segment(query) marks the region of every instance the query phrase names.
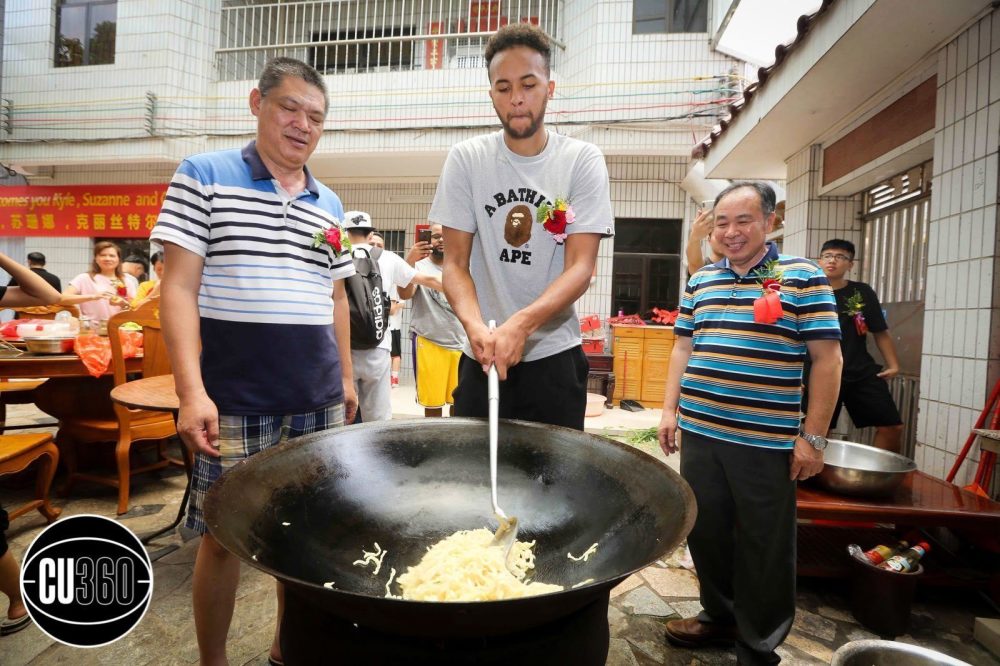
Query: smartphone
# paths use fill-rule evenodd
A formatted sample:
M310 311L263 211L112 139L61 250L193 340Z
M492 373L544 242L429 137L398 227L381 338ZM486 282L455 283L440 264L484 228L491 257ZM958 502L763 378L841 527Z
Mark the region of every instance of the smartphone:
M422 242L431 243L431 233L430 229L422 229L418 231L417 242Z

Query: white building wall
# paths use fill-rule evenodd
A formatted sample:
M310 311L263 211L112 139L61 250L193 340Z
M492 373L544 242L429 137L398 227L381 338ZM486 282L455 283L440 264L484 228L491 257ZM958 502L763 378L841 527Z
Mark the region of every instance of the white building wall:
M561 104L565 110L574 112L571 119L595 124L580 129L575 136L596 143L609 153L639 151L643 153L688 155L695 135L714 124L714 120L695 117L673 120L668 132L643 130L643 119L682 116L691 112L691 102L698 104L720 99L725 95L719 91L730 83L713 78L743 74L743 65L734 59L711 50L707 33L632 35L632 0L607 0L593 3L568 3L564 18L567 49L561 61L560 74L565 98ZM647 99L649 108L621 116L637 120L625 128L601 124L610 118L604 110L634 99ZM598 94L615 96L588 102L588 96ZM574 113L588 107L596 109L590 113Z
M38 123L46 129L20 129L6 139L18 142L57 137L76 140L102 138L139 138L147 136L142 107L150 90L164 103L203 98L214 84L214 50L218 34L218 2L200 2L196 0L123 0L117 3L116 57L114 64L57 68L53 65L56 13L52 0L22 0L7 4L3 58L4 96L12 101L16 113L33 114L43 121L58 118L58 111L71 112L70 120L93 119L93 130L77 129L70 133L53 131L51 123ZM128 154L130 158L167 154L179 158L192 150L189 140L137 143L148 148L138 155ZM114 160L122 156L124 144L113 142L88 144L86 154L89 160ZM49 151L55 161L59 161L58 152Z
M1000 131L1000 13L992 12L938 52L937 107L927 281L916 458L921 469L937 477L946 477L987 398L988 391L1000 375L1000 318L998 224L997 198ZM979 448L974 446L955 480L961 486L971 481L979 458Z
M5 148L7 162L62 164L98 159L177 160L187 154L234 144L230 135L250 135L254 130L253 118L246 112L246 97L255 80L217 82L215 49L220 40L221 2L123 0L118 3L116 62L111 65L53 68L54 4L48 0L25 0L8 4L4 56L4 92L16 114L58 118L58 112L95 119L91 129L68 130L42 122L35 129L17 128ZM632 35L632 0L563 3L559 33L567 48L556 47L554 76L558 88L549 108L550 124L567 123L562 131L594 142L608 153L687 154L694 135L711 127L716 118L684 117L704 110L700 104L720 98L718 76L742 72L742 64L710 50L708 34ZM320 155L343 151L443 151L469 134L497 125L487 94L488 82L483 68L327 75L332 100L326 138L318 149ZM143 117L147 91L156 94L155 137L149 139ZM19 143L41 139L107 139L97 144ZM206 142L206 135L224 138Z
M782 248L784 253L816 259L823 243L831 238L841 238L852 241L858 246L862 245L859 196L834 197L820 196L822 148L817 144L805 148L794 155L787 161L786 202L784 239ZM862 268L860 260L855 269L855 275L860 275Z

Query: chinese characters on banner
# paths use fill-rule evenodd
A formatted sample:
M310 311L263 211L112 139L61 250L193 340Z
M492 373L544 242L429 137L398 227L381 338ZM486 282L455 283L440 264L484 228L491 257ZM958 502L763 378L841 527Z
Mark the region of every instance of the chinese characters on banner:
M425 69L442 69L446 43L444 39L425 40L425 52L424 65ZM444 22L432 22L428 24L428 35L437 35L448 31Z
M95 237L93 236L136 238L147 237L155 224L167 189L167 183L142 185L21 186L0 188L0 236Z

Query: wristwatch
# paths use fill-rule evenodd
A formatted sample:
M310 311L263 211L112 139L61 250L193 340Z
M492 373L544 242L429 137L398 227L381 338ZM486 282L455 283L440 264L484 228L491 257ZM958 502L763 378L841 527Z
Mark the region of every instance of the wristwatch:
M828 447L828 441L825 437L801 432L799 436L803 439L817 450L822 451Z

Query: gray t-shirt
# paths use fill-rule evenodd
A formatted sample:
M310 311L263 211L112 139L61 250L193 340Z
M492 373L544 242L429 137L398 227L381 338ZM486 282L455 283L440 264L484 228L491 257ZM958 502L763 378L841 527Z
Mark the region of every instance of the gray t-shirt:
M565 249L535 218L541 203L554 203L558 197L567 200L575 212L575 222L567 226L566 233L595 233L609 238L614 232L607 167L597 146L548 131L548 143L540 155L525 158L508 150L501 131L463 141L452 148L445 163L428 218L430 222L475 234L470 257L470 270L484 321L495 320L499 325L536 300L563 271ZM543 359L581 344L580 326L572 305L541 326L525 343L523 361ZM472 355L466 343L464 353Z
M449 349L462 349L466 343L466 336L463 326L448 302L444 293L418 284L412 300L413 306L410 327L416 334L442 347ZM415 265L417 272L442 279L442 267L437 265L429 258L418 261Z

